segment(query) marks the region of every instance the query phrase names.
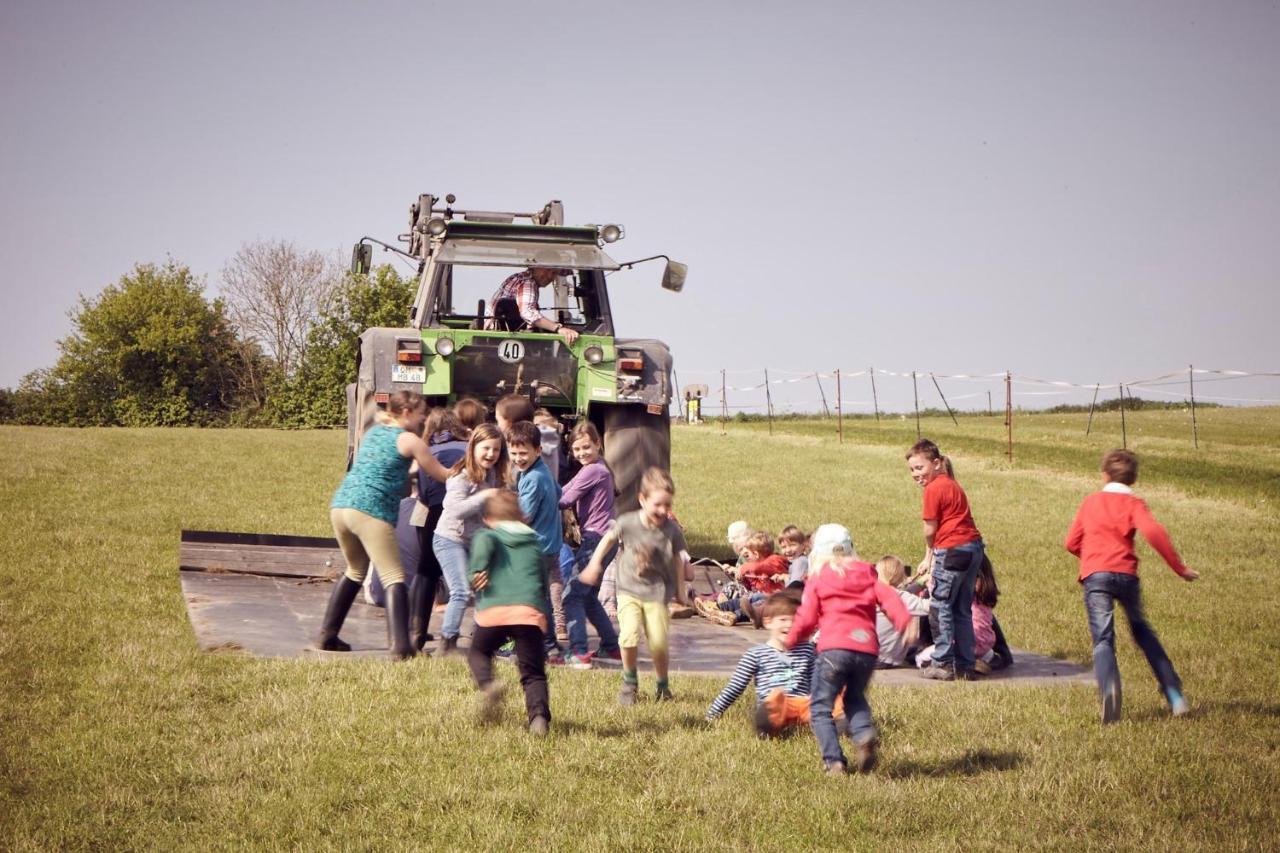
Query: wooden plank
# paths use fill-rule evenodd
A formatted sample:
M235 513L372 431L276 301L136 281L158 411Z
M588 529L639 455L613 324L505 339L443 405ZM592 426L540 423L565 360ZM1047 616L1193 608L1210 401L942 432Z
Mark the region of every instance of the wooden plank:
M335 540L321 537L303 537L199 531L182 531L179 558L181 570L225 572L287 577L321 578L333 577L343 570L345 562Z

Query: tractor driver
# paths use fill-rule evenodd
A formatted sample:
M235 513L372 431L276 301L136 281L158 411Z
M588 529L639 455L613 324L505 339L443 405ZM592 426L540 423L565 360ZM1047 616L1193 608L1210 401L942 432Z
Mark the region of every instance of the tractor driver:
M521 319L529 328L558 334L567 345L572 345L579 336L578 332L544 316L538 308L538 291L552 282L558 276L571 274L572 270L543 267L531 267L504 280L487 305L489 318L484 325L486 329L497 329L496 306L500 300L514 300Z

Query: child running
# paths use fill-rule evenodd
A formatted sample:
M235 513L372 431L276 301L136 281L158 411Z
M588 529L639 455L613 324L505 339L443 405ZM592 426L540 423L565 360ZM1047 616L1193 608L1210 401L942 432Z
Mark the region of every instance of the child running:
M582 583L579 574L588 566L597 546L608 532L616 516L613 475L602 455L602 444L596 427L587 421L576 425L570 436L570 448L581 468L565 487L560 497L559 507L574 509L581 532L581 541L574 558L573 572L566 581L564 609L569 639L569 654L565 662L573 669L591 669L593 657L588 648L587 622L594 627L599 637L598 658L616 661L621 660L617 633L598 597L600 588ZM612 553L601 558L608 565Z
M1114 603L1119 602L1127 616L1132 636L1146 657L1173 715L1182 716L1190 711L1180 679L1154 631L1144 616L1138 574L1138 560L1134 545L1134 534L1139 531L1175 573L1188 582L1198 579L1199 573L1183 564L1166 531L1131 487L1138 478L1138 457L1128 450L1111 450L1102 460L1103 489L1085 498L1074 519L1065 542L1066 549L1081 560L1078 580L1083 586L1085 607L1092 639L1095 674L1100 696L1102 723L1117 722L1121 712L1121 682L1115 654Z
M944 681L973 679L975 662L972 605L976 576L984 554L983 540L973 520L965 493L951 475L950 463L931 440L921 439L905 454L911 475L924 490L922 516L927 560L932 559L931 607L937 610L939 629L934 639L933 664L921 671L925 677Z
M471 586L476 592L475 616L476 626L468 654L468 664L481 696L480 721L491 723L498 719L505 690L502 683L493 679L492 663L495 653L505 642L514 641L516 661L525 698L528 729L538 738L547 735L551 718L545 663L544 633L548 623L543 609L547 593L540 536L525 523L516 495L501 489L489 493L484 502L484 527L473 536L469 565Z
M485 423L476 427L471 433L464 456L455 464L447 481L443 507L433 539L433 548L442 570L450 594L441 630L438 651L440 655L459 654L458 639L471 588L468 577L468 551L472 535L481 527L484 503L491 488L508 485L509 477L507 451L501 434L493 424Z
M769 632L768 642L751 646L740 660L732 677L706 711L706 720L718 720L741 695L749 683L754 682L756 708L752 718L756 734L763 738L778 735L789 729L810 724L810 685L815 653L812 643L801 643L788 650L784 642L800 605L796 593L783 592L771 595L762 605L764 625Z
M670 616L667 603L674 598L686 606L682 582L684 557L688 547L679 526L670 516L673 502L674 484L669 474L660 468L651 467L642 475L639 492L640 509L622 515L615 526L600 540L588 566L578 577L581 582L595 587L601 580L604 557L616 546L620 549L616 561L617 604L623 672L623 684L619 694L619 703L626 706L633 705L638 697L638 649L642 625L657 679L656 700L661 701L674 699L669 687L667 638Z
M865 693L876 667L878 644L875 621L877 604L890 618L898 632L907 632L908 641L913 640L916 626L894 590L879 580L873 565L858 560L847 528L829 523L815 530L811 558L812 570L807 581L802 602L785 644L790 649L809 640L817 629L819 636L810 705L811 726L819 745L825 772L829 775L844 775L847 765L833 718L834 700L843 693L848 732L855 746L855 766L858 772L869 772L876 764L877 734Z

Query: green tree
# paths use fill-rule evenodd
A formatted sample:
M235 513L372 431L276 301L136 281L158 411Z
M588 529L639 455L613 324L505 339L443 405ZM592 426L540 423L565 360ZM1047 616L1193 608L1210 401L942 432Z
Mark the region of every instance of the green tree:
M142 426L203 425L221 423L237 404L239 391L240 346L220 300L205 301L202 282L186 267L170 259L165 265L140 264L92 300L82 297L77 308L71 312L74 333L59 342L61 356L49 375L32 376L32 388L66 403L65 424Z
M367 328L383 326L399 327L407 324L417 279L401 276L389 265L381 265L369 276L349 274L336 288L331 299L309 332L304 356L295 375L281 382L270 396L278 425L295 427L319 427L340 426L346 424L346 386L356 380L357 337Z

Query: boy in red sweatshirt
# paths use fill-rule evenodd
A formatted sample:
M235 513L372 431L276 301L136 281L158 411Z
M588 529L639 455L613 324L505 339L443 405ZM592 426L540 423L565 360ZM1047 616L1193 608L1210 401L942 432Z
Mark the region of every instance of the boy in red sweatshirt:
M1189 710L1178 675L1143 612L1137 569L1138 561L1134 546L1134 533L1138 530L1175 573L1190 582L1200 575L1183 564L1163 526L1154 518L1144 501L1133 494L1131 487L1138 477L1138 458L1128 450L1111 450L1102 460L1103 490L1084 498L1065 540L1065 548L1080 559L1079 581L1084 589L1084 600L1092 639L1094 667L1101 700L1102 723L1118 721L1121 709L1121 684L1115 655L1114 604L1118 601L1125 612L1135 641L1144 653L1174 716L1181 716Z
M877 734L865 692L876 667L879 646L876 624L877 605L888 615L896 630L914 641L915 623L894 590L879 580L874 565L858 561L848 531L840 525L827 524L814 531L811 561L813 567L805 586L801 605L785 642L787 649L804 642L818 629L817 656L811 681L810 724L818 742L827 775L844 775L847 765L832 714L834 699L842 693L848 730L856 748L855 765L858 772L869 772L876 763Z

